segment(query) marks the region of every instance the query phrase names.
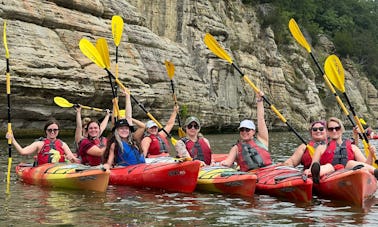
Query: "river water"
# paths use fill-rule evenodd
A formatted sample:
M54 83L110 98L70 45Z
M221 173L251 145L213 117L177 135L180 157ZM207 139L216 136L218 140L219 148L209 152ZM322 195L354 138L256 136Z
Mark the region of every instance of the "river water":
M14 171L15 165L22 161L31 161L31 157L22 157L13 149L13 163L11 177L10 194L6 194L6 179L8 152L6 140L0 140L0 175L1 184L0 195L1 206L0 215L0 226L37 226L41 225L62 226L249 226L253 225L264 226L279 226L283 225L296 226L376 226L378 222L378 199L374 198L368 201L363 208L352 207L345 203L326 200L315 197L311 203L307 204L295 203L284 201L265 195L256 195L250 198L218 194L204 193L195 192L190 194L180 193L169 193L157 190L139 189L123 186L109 186L105 193L74 191L41 188L36 186L24 184L18 181ZM288 132L271 132L270 137L270 147L274 161L279 162L289 157L298 143L298 139ZM216 153L226 153L238 137L238 133L222 135L206 135ZM31 143L31 139L21 139L19 144L26 145ZM64 139L68 144L72 144L72 139Z

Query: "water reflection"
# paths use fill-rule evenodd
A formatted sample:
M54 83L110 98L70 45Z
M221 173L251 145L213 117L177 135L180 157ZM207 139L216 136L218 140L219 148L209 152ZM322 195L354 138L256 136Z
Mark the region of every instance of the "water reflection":
M22 161L32 160L32 157L21 157L13 151L13 164L11 176L10 195L5 195L7 163L7 152L0 152L0 191L0 199L1 203L0 218L1 226L51 225L78 226L186 226L227 226L276 225L315 225L320 226L329 225L333 226L342 225L372 225L378 223L378 200L374 198L368 201L364 208L351 207L344 203L316 198L309 204L291 203L264 195L256 195L250 198L217 194L195 192L191 194L177 193L169 193L157 190L143 189L137 189L123 186L109 187L106 193L87 192L50 189L24 184L18 181L14 171L15 165ZM299 143L297 138L290 133L270 133L270 146L273 158L276 162L285 160ZM237 140L238 134L230 135L206 135L215 151L219 153L226 153ZM5 151L7 144L5 140L0 140L0 150ZM28 144L32 140L19 140L23 144ZM68 144L72 144L69 140L65 139Z

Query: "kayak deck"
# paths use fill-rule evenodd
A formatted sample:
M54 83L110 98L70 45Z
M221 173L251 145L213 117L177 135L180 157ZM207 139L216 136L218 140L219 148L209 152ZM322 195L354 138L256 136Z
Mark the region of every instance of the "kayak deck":
M290 167L286 166L280 166L274 165L254 170L249 172L256 174L258 179L256 185L256 193L263 194L285 199L290 201L301 202L310 202L312 199L312 191L313 183L312 179L307 177L302 171L295 168Z
M253 196L255 191L257 176L249 173L237 171L235 169L224 167L205 167L201 168L198 178L197 185L196 189L200 191L213 192L218 193L231 194L235 194L245 196Z
M189 193L193 192L196 186L200 165L200 161L191 161L177 162L174 161L170 162L160 162L146 163L123 167L112 168L110 172L110 177L109 184L114 185L123 185L137 187L143 187L161 189L174 192L180 192Z
M374 175L363 169L354 170L348 169L341 169L329 174L322 176L318 184L314 184L314 192L321 197L334 200L346 201L356 206L363 207L365 201L373 196L377 189L377 181Z
M50 187L69 189L98 191L102 192L106 191L108 185L109 177L109 171L105 171L101 169L78 164L56 163L49 163L34 167L30 164L22 163L16 166L16 172L21 181L28 184Z

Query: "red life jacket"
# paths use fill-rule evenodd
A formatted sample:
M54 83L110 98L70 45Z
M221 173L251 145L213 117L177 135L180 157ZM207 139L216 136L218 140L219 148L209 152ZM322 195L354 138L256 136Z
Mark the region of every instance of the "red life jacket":
M102 161L102 157L100 156L94 156L87 153L87 151L93 147L93 146L106 145L106 138L102 137L101 137L94 140L92 140L87 138L83 138L79 143L78 153L81 158L81 163L85 165L96 166L96 165L100 165Z
M348 160L354 160L355 158L352 148L352 146L351 141L347 139L348 140L344 140L342 144L340 145L339 146L335 140L330 141L325 151L322 155L320 159L320 164L322 165L330 163L333 165L341 164L345 166Z
M304 169L308 169L311 165L312 161L312 158L309 151L307 147L306 148L302 156L301 163L304 167ZM320 142L316 142L312 140L307 144L315 148L316 149L319 145L324 144L326 143L322 141Z
M212 152L210 148L203 138L199 138L196 143L192 141L187 138L182 138L181 140L185 143L187 151L188 151L191 157L195 160L200 160L205 162L205 164L210 165L211 163L211 158Z
M170 149L170 145L166 137L163 137L158 134L159 135L155 135L149 134L148 137L150 137L151 141L148 152L147 157L148 157L151 155L159 155L163 153L169 153Z
M377 140L378 139L378 135L374 135L371 139L373 139Z
M38 153L37 158L37 165L41 165L46 163L59 162L65 162L65 153L63 149L63 142L59 139L54 140L56 141L52 141L46 138L42 138L39 140L44 142L44 144L41 149ZM61 157L54 157L54 154L49 151L53 150L57 150L60 156ZM54 158L59 158L57 161L52 159L56 159Z
M264 148L255 143L255 139L251 140L250 139L247 143L245 142L239 141L237 145L238 149L237 158L237 162L240 167L241 172L242 171L247 171L270 165L272 162L270 155L270 153Z

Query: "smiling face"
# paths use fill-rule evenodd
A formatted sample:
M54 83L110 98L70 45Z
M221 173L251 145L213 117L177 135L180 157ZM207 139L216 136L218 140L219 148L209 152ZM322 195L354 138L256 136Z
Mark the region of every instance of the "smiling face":
M47 127L45 133L46 131L46 137L49 139L56 139L56 136L57 138L59 132L59 128L57 124L53 123L54 124L51 124Z
M310 130L311 136L313 141L317 142L326 140L327 137L326 128L321 122L313 124L313 125Z
M338 122L334 121L328 121L327 126L328 134L331 140L337 140L341 139L341 138L343 132L342 127Z
M117 128L118 133L121 138L123 139L127 139L130 134L130 130L129 126L123 125L125 126L121 126Z
M186 132L188 136L196 136L198 133L200 129L199 125L196 122L192 121L194 122L190 122L186 127Z
M158 133L158 127L157 126L153 126L149 128L148 127L147 132L152 135L157 135Z
M251 140L254 136L255 134L255 130L243 127L241 128L239 128L240 139L244 141L246 141Z
M90 122L87 127L88 136L91 138L99 137L100 132L100 128L97 122Z

